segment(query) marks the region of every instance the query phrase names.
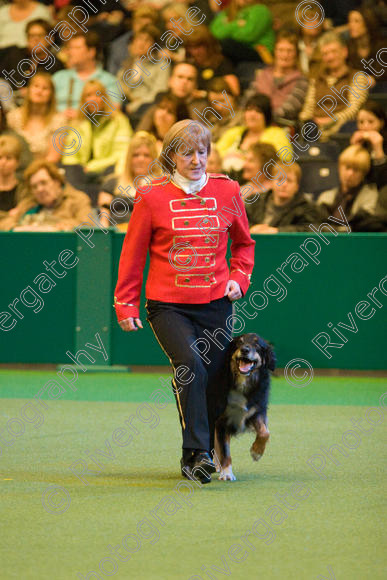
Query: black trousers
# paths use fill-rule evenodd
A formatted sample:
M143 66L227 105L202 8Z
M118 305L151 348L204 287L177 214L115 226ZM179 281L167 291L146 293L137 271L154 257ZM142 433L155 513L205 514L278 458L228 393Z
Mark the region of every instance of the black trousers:
M224 410L220 406L222 400L221 392L226 364L227 348L232 338L231 332L226 325L227 318L232 316L232 303L225 297L206 304L188 304L166 303L147 299L146 307L148 314L148 320L159 343L169 359L174 372L174 378L172 382L182 430L183 443L182 444L184 457L184 450L199 449L211 452L214 446L214 430L216 417ZM191 346L199 339L204 339L195 345L202 354L198 354ZM232 318L228 319L228 326L232 329ZM182 364L189 369L185 373Z

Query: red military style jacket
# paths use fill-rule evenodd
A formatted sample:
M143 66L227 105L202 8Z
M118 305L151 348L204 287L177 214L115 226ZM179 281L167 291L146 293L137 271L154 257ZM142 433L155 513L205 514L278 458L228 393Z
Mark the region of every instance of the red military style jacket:
M118 321L133 317L139 317L139 306L143 275L148 249L150 254L150 264L146 287L146 298L167 302L195 304L207 303L223 296L229 278L239 283L243 295L247 292L254 263L254 242L251 238L245 210L238 183L223 175L208 174L206 183L198 193L188 194L171 180L167 183L160 180L153 182L151 190L146 193L137 192L134 209L131 216L120 259L118 279L114 300ZM226 255L229 234L232 240L230 270L227 263Z

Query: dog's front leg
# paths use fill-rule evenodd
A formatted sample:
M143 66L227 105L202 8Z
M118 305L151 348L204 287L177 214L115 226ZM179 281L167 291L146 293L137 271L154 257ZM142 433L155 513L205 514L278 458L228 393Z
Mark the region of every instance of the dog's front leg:
M232 469L232 465L230 451L230 434L228 434L225 428L225 424L222 420L222 417L217 422L215 434L215 444L219 459L220 463L220 469L219 480L224 481L235 481L236 479L233 473Z
M254 428L256 432L256 438L250 449L250 453L254 461L258 461L262 456L265 450L265 448L270 436L269 430L268 430L262 417L258 416L257 417L253 424Z

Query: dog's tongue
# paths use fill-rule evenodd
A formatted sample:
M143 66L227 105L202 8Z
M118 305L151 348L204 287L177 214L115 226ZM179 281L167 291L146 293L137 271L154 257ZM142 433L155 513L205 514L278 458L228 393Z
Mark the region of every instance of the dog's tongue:
M251 362L246 362L240 361L239 364L239 368L240 372L245 373L249 372L251 369L253 365L253 363Z

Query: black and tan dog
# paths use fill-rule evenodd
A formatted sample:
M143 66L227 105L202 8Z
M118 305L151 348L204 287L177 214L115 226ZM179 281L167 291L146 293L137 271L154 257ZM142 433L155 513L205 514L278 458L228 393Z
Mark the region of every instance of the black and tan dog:
M255 430L256 438L250 450L253 460L258 461L264 453L269 437L269 432L267 428L267 413L270 385L270 371L274 371L276 361L274 352L269 344L256 334L249 333L234 338L230 345L228 365L229 369L226 384L224 405L225 409L216 422L215 441L215 448L220 464L220 472L219 479L226 481L232 481L236 479L232 470L230 450L230 438L249 429Z

